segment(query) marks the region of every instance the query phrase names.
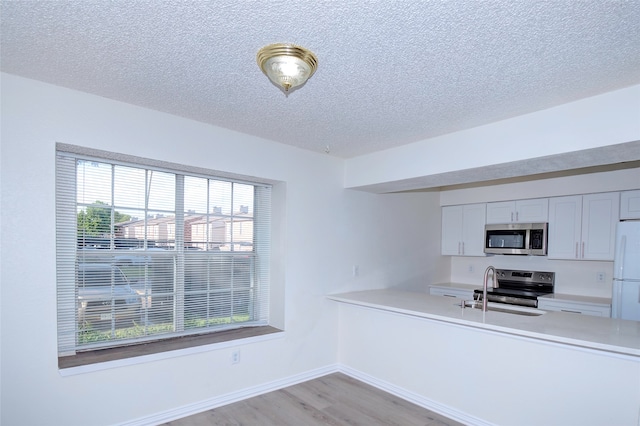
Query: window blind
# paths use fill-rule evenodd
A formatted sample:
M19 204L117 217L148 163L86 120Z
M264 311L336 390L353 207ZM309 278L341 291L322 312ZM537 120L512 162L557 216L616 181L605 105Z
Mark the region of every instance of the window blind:
M59 356L85 351L242 327L268 324L271 189L269 185L154 168L148 166L88 157L69 152L58 152L56 160L57 292Z

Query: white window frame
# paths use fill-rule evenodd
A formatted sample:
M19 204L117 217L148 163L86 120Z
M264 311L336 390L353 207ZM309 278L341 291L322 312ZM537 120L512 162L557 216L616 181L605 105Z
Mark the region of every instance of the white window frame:
M213 341L233 340L233 333L228 333L236 327L261 327L254 335L260 335L278 330L269 326L269 300L271 221L271 182L221 172L113 153L71 145L58 143L56 147L57 154L56 181L57 247L58 323L58 347L59 359L77 356L80 350L93 351L134 343L144 343L148 341L165 341L173 339L177 336L194 335L217 335L206 340L191 339L193 347ZM75 182L75 164L78 158L83 159L163 171L183 175L203 177L253 185L257 188L255 200L256 212L255 222L260 221L259 229L254 236L254 250L252 254L255 260L257 278L260 282L260 313L255 321L249 323L207 330L198 329L187 332L175 332L165 336L154 336L134 342L129 341L84 348L79 348L76 341L76 279L77 245L76 206L75 191L60 190L63 182ZM238 338L245 338L252 334L243 329ZM176 348L171 344L165 344L164 348ZM75 306L71 309L60 309L71 305ZM69 167L69 161L73 162L73 167ZM178 200L176 208L181 209ZM164 351L161 344L159 351ZM179 218L175 220L178 227Z

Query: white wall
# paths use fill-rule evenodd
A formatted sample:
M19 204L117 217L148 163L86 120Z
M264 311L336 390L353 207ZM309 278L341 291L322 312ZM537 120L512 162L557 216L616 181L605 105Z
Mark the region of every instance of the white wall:
M607 146L640 140L640 85L592 97L529 114L421 141L411 144L349 159L345 165L345 187L354 188L468 169Z
M337 306L323 298L328 293L394 286L424 292L427 284L445 281L461 267L456 258L440 257L440 194L434 192L379 195L344 189L344 161L185 119L1 73L2 97L0 172L2 214L0 221L1 369L1 423L15 425L52 424L114 424L197 403L318 369L342 360L358 368L364 363L373 367L367 370L391 381L407 373L388 361L390 354L423 346L443 332L438 330L420 330L418 335L394 332L394 323L377 331L343 317L340 325ZM281 230L276 245L275 273L284 302L285 337L242 345L241 363L230 365L230 347L212 347L211 351L64 377L57 370L55 292L55 228L54 169L55 141L279 181L275 203L281 215L276 219ZM372 355L370 342L357 335L361 332L387 349ZM343 355L338 355L338 329L344 346ZM415 360L416 369L428 364L429 358ZM443 371L435 383L446 384ZM449 354L465 348L453 344ZM358 265L358 276L353 276L353 265ZM474 195L464 194L459 199L472 199ZM356 333L351 344L347 334ZM480 417L486 413L474 407ZM448 401L450 391L442 395Z
M338 288L339 292L394 287L414 291L428 291L428 284L446 279L449 274L449 261L440 257L440 216L439 195L435 193L392 194L374 195L357 191L348 191L350 196L345 209L346 223L340 234L344 240L352 275L351 280ZM353 266L358 266L358 276L353 278Z
M509 336L351 305L340 304L340 362L381 384L391 384L398 392L413 400L473 423L518 426L561 425L566 426L638 425L640 405L640 363L631 357L604 356L600 353Z
M408 288L418 286L428 277L438 277L437 252L423 242L430 233L439 233L439 226L415 228L418 219L440 214L438 197L409 194L385 197L343 189L343 164L341 160L134 106L2 73L1 200L2 205L0 266L1 280L1 389L2 425L68 424L114 424L151 415L319 369L336 363L338 319L335 305L325 300L325 294L352 289L400 284ZM280 181L276 194L276 209L283 213L276 220L281 230L276 246L275 273L285 302L284 319L286 334L281 338L241 345L241 363L231 366L229 347L215 347L206 352L62 377L57 368L55 288L55 142L65 143ZM353 264L359 265L360 276L352 277Z
M599 297L611 297L613 262L601 261L580 261L554 260L538 256L491 256L489 257L452 257L450 281L454 282L481 285L485 268L490 265L500 268L551 271L556 273L556 292L560 293ZM618 170L585 174L574 176L550 178L521 182L445 191L440 193L440 205L450 205L560 196L601 192L616 191L640 188L640 168ZM597 275L601 272L606 273L604 282L597 281Z

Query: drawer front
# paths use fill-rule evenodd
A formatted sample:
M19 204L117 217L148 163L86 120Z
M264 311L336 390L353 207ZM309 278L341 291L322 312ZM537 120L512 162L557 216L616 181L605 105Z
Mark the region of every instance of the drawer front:
M548 301L540 298L538 308L543 310L567 312L593 316L610 317L610 306L600 306L587 304L583 304L578 302L570 302Z
M473 291L469 290L459 289L455 288L435 287L430 287L430 295L444 296L447 297L459 298L467 300L473 300Z

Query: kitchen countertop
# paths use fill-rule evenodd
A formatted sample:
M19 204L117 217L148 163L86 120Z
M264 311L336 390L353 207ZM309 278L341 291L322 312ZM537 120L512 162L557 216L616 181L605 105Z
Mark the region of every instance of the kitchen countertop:
M570 294L553 293L548 295L540 296L547 299L591 304L600 305L611 305L611 298L587 296L585 296ZM429 287L446 288L452 288L472 291L477 289L482 290L482 286L459 283L440 283L429 285Z
M611 298L573 295L569 294L552 293L547 295L539 296L547 299L563 301L576 302L589 304L602 305L611 305Z
M528 316L492 311L484 312L480 309L469 308L461 309L459 300L423 293L394 290L371 290L329 295L330 300L438 321L529 338L618 354L640 357L640 322L551 311L539 316Z
M428 287L450 288L454 288L458 289L469 290L482 289L482 286L468 284L456 283L441 283L437 284L433 284Z

